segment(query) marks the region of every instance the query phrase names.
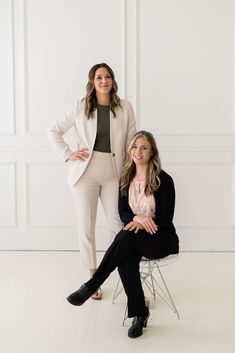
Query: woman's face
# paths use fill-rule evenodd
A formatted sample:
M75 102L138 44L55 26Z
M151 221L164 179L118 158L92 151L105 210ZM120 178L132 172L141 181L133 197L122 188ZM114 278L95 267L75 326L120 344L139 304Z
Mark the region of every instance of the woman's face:
M101 67L96 70L94 78L94 85L96 92L96 94L105 95L109 94L112 88L113 81L111 76L109 72L105 67Z
M147 165L149 161L151 154L151 146L149 142L143 137L138 137L132 147L131 152L131 157L133 161L136 165Z

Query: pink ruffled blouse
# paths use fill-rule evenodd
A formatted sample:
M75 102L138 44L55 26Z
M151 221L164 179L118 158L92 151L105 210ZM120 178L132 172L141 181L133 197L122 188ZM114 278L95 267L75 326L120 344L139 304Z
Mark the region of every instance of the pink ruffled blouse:
M155 214L155 208L156 208L154 196L150 195L146 196L144 192L145 188L145 181L141 181L141 182L134 179L133 180L130 184L129 191L129 204L134 214L153 218Z

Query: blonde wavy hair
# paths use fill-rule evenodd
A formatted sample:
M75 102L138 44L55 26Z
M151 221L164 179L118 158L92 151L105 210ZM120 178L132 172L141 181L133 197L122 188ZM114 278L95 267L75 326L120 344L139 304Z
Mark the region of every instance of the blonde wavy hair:
M105 63L101 63L93 66L90 70L88 74L88 82L86 86L86 95L83 99L85 103L85 114L87 118L87 119L92 118L93 118L95 109L97 108L97 102L96 91L94 85L94 79L97 69L102 68L106 68L110 75L111 75L112 81L112 88L110 92L110 108L115 117L116 117L115 109L119 107L122 108L121 103L121 101L117 94L118 88L118 87L113 70Z
M147 141L148 141L151 147L151 154L147 171L146 179L145 194L149 195L154 193L160 185L160 180L159 176L161 169L161 163L158 149L156 143L155 139L151 133L144 130L136 132L129 144L125 158L123 162L123 170L120 181L120 187L121 195L127 195L127 191L131 182L135 176L136 172L136 166L131 157L131 153L133 146L138 138L143 137Z

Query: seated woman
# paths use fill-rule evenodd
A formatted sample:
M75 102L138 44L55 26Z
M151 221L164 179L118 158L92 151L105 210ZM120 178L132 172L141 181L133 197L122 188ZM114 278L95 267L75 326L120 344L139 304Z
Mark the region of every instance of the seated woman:
M114 269L118 268L121 280L128 299L128 317L134 317L132 324L128 331L128 336L134 338L142 335L143 327L146 327L149 316L149 309L145 304L145 300L140 278L139 267L140 260L143 256L150 259L158 259L169 255L178 253L179 249L179 241L172 221L174 212L175 200L175 193L173 180L166 172L161 169L161 164L159 154L154 137L148 131L139 131L133 137L128 148L126 157L124 161L123 170L120 182L119 211L121 219L124 224L123 228L116 236L113 242L106 252L97 270L91 279L80 287L77 291L68 296L67 300L74 305L82 305L103 283Z

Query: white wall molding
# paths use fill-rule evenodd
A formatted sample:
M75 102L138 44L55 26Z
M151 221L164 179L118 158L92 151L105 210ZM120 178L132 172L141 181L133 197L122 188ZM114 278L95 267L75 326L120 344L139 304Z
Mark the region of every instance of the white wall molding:
M231 192L232 190L231 195L231 211L232 215L231 220L234 227L235 225L235 162L232 168L232 185Z
M25 163L25 167L26 207L26 227L37 228L60 228L75 227L76 224L75 219L75 214L72 197L69 188L66 184L67 174L67 165L60 162L33 161ZM41 204L40 215L37 209ZM60 188L61 194L57 193Z
M28 70L28 0L23 0L23 11L24 37L24 86L25 84L24 94L25 102L24 100L25 106L25 125L24 123L25 134L29 134L29 95Z
M15 162L10 161L8 162L0 162L1 185L0 186L1 194L0 205L1 203L0 212L0 228L4 228L6 227L13 228L17 226L17 201L16 170L16 166Z
M1 22L0 31L0 39L2 47L0 62L0 70L1 79L0 86L1 98L0 111L1 117L0 136L7 136L15 134L15 86L14 63L14 34L13 11L13 0L5 0L1 5L0 24Z
M12 126L11 131L12 129L12 134L15 135L16 131L16 106L15 104L16 100L15 96L16 92L15 81L15 66L14 64L16 59L15 58L15 39L14 32L15 34L14 21L14 0L11 0L11 28L12 46L12 64L11 62L12 68L12 111Z
M233 123L232 125L233 133L235 133L235 36L234 34L233 37ZM235 18L235 0L233 0L233 18ZM235 34L235 21L233 21L233 33Z
M125 0L125 30L126 28L125 35L125 69L126 74L125 87L125 97L131 101L133 105L136 114L137 126L139 126L138 101L138 40L138 25L137 0Z
M122 43L121 50L121 78L122 76L121 83L121 87L119 87L119 91L121 91L124 98L126 94L126 83L125 85L126 79L126 37L127 35L126 30L127 32L126 24L126 4L125 0L121 0L120 2L121 12L121 16L120 20L121 24L121 31L120 35Z

